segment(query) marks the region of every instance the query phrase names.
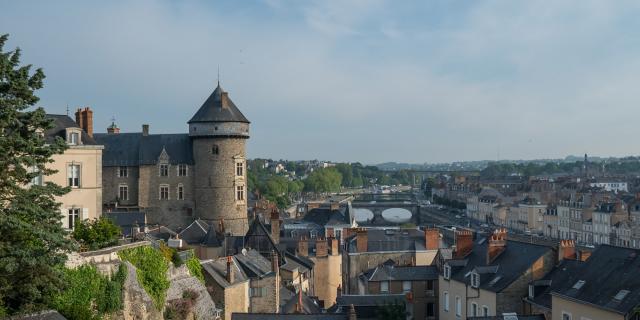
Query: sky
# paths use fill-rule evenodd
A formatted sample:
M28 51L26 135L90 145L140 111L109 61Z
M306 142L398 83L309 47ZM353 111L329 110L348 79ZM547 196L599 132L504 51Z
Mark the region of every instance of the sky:
M570 154L608 156L637 155L635 139L640 133L636 120L640 117L640 1L454 1L385 1L381 0L299 1L271 0L257 1L18 1L0 0L0 34L11 34L5 50L23 49L22 61L43 68L47 77L38 102L50 113L64 114L67 108L90 106L94 111L94 129L103 133L113 117L123 132L141 131L141 124L149 123L152 133L187 133L187 122L216 86L219 68L221 85L252 124L247 150L248 157L299 160L357 161L370 164L391 161L416 163L472 160L560 158Z

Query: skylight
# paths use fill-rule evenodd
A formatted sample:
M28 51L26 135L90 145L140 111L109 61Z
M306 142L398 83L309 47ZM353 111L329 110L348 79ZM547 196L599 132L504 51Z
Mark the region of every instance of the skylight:
M574 284L573 289L574 289L578 290L582 288L582 287L585 283L585 281L584 280L580 280L578 281Z
M615 295L614 299L620 301L622 301L627 295L627 294L631 292L628 290L621 290Z
M498 276L497 276L489 282L488 286L492 287L493 286L500 280L502 279L502 276L500 275Z
M486 238L481 238L478 242L479 245L483 244L485 242Z

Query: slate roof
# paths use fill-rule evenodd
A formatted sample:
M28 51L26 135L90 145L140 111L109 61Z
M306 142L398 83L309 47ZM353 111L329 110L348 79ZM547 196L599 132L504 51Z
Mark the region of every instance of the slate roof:
M249 123L248 119L243 115L228 96L223 97L226 92L218 85L212 93L206 100L193 117L187 123L202 122L238 122Z
M236 259L247 275L247 276L251 278L256 277L263 277L269 274L273 273L271 261L263 256L257 251L253 249L248 249L245 254L240 253L235 255Z
M44 136L47 143L51 143L55 142L56 136L66 140L66 128L80 128L79 126L73 119L66 115L47 114L45 118L53 120L54 128L44 131ZM81 137L81 141L83 145L97 145L98 143L82 129Z
M232 320L251 320L255 319L266 320L285 320L289 319L294 320L294 319L311 320L348 320L349 318L347 314L330 314L326 313L308 314L283 314L261 313L232 313Z
M129 236L134 225L139 226L143 231L145 224L146 220L144 212L104 212L103 216L112 220L116 225L120 227L122 232L124 236Z
M229 283L226 278L227 270L227 257L221 257L214 260L206 261L202 263L203 270L208 274L221 286L225 288L230 286L241 282L248 281L248 277L247 276L239 265L236 258L232 256L232 267L234 271L234 283Z
M438 278L439 272L436 266L394 266L393 264L386 264L367 270L364 274L368 281L410 281L433 280L437 280Z
M477 268L476 272L480 273L480 288L486 290L494 292L500 292L516 280L542 256L553 251L550 247L516 241L507 240L506 249L488 266L494 266L494 268L481 268L486 266L486 252L489 241L482 241L483 238L474 242L472 252L466 257L462 259L448 261L447 263L452 266L451 279L464 283L470 284L470 273Z
M161 226L157 227L151 227L147 233L148 237L149 236L156 239L168 240L169 238L176 237L174 236L178 234L176 232L164 226Z
M302 314L317 314L321 313L322 309L316 300L302 293ZM296 310L299 298L297 292L282 308L282 312L286 314L291 314L296 313L297 309Z
M191 140L188 134L152 134L145 136L141 133L125 133L113 134L97 133L93 135L97 143L104 145L103 156L103 166L107 167L114 166L128 166L153 165L158 162L158 158L164 149L167 153L169 157L169 164L194 164L192 146Z
M367 252L398 251L422 251L427 249L425 247L424 232L416 229L400 229L402 230L387 229L383 230L379 229L367 229ZM354 236L348 239L349 252L353 253L357 252L356 243L356 237Z
M540 314L536 315L516 315L514 316L517 318L509 318L509 315L484 316L474 317L467 317L467 320L511 320L515 319L520 320L545 320L545 316L543 314ZM510 315L513 317L514 315Z
M589 304L614 312L627 315L640 304L640 278L637 273L640 268L640 250L606 245L600 245L584 263L574 265L567 269L564 277L559 277L559 281L551 282L551 294L571 300ZM629 290L620 300L615 297L620 294L622 290ZM576 285L580 280L585 281L578 290Z
M329 208L315 208L308 211L306 215L303 217L303 221L311 222L316 224L320 226L331 225L350 224L348 214L340 210L332 210Z
M210 228L208 224L203 221L198 219L193 222L178 234L181 239L189 244L198 244L202 243Z
M550 294L552 289L551 285L559 285L567 278L569 273L578 265L583 263L582 261L574 260L568 260L564 259L559 265L555 267L546 275L542 279L532 282L534 286L534 294L533 298L529 297L526 298L527 301L534 304L551 310L552 304L552 299Z

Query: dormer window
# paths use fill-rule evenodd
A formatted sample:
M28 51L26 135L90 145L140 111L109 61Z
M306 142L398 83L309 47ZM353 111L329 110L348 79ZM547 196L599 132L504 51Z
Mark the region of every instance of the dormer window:
M444 266L444 270L443 275L444 279L449 280L451 276L451 266L449 264L445 264Z
M479 288L480 284L480 275L476 272L472 272L471 275L471 286L474 288Z
M67 128L66 131L66 138L67 144L72 145L80 145L81 143L81 130L78 128Z

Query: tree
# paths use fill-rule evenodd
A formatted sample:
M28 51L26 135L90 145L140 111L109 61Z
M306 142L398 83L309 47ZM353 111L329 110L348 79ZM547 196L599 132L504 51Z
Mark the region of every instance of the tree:
M41 186L28 184L39 175L49 175L55 172L45 166L52 161L52 156L63 152L66 147L62 139L47 143L41 133L52 127L52 122L46 118L45 112L41 107L28 111L40 100L33 92L43 87L44 72L40 69L31 72L31 65L20 66L20 49L8 52L2 51L9 35L1 35L0 40L0 235L0 312L11 314L36 310L45 307L48 299L62 287L62 266L66 258L66 252L72 249L72 243L64 238L67 234L62 227L59 206L55 198L64 194L69 190L49 182Z

